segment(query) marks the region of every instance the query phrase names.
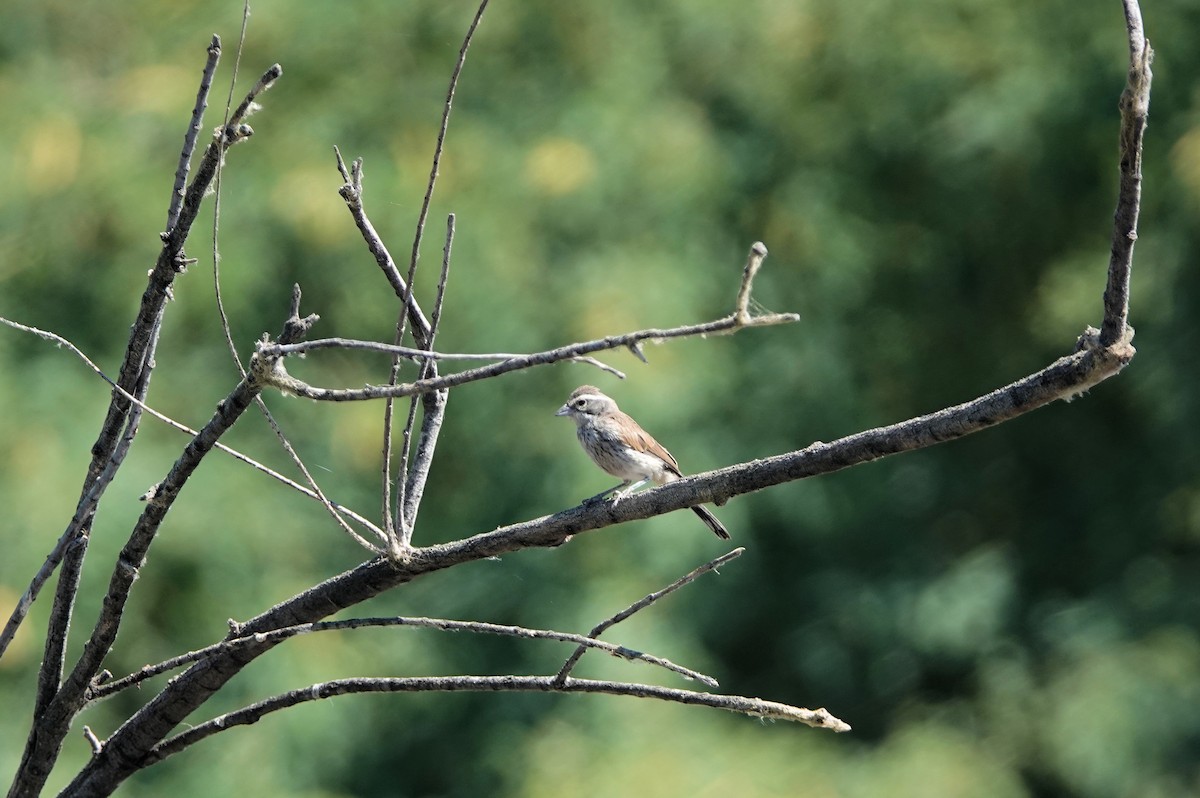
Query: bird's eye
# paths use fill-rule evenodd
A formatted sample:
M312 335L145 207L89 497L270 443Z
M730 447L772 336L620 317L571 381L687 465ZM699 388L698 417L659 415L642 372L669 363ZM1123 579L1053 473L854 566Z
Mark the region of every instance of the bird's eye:
M585 400L582 398L578 398L580 399L575 400L574 405L577 409L582 409L585 405Z

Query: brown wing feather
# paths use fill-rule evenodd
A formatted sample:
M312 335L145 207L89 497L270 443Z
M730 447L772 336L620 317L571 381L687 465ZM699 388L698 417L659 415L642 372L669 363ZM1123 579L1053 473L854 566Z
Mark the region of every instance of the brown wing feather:
M678 463L668 450L659 443L626 414L622 413L623 419L635 433L632 437L632 449L654 455L665 461L677 475L682 476Z

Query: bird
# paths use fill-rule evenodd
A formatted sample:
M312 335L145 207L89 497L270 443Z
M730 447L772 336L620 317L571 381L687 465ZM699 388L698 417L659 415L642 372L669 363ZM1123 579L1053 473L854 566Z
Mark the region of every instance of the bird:
M683 475L675 458L631 417L620 410L616 402L592 385L583 385L573 391L566 402L556 412L556 416L568 416L575 422L578 440L591 460L607 473L623 480L620 484L588 499L585 504L612 493L614 504L649 481L658 486L680 479ZM689 507L720 539L730 539L728 531L712 512L701 506Z

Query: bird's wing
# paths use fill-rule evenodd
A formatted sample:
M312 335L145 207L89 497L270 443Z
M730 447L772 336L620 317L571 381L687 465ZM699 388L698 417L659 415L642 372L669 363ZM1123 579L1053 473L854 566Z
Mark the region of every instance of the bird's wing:
M636 431L633 437L633 446L635 450L655 455L668 464L677 474L681 474L678 464L670 452L633 421L632 426Z

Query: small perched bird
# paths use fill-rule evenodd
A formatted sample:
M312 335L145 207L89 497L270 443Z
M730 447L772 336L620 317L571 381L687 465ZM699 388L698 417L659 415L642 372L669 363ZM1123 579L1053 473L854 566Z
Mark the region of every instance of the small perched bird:
M619 409L615 401L593 386L585 385L574 389L566 403L559 408L555 415L571 417L576 423L578 440L592 461L610 475L620 478L622 483L591 498L599 498L615 491L614 503L648 482L661 486L683 476L674 457L635 421ZM692 506L691 510L721 539L730 539L728 531L710 511L700 506Z

